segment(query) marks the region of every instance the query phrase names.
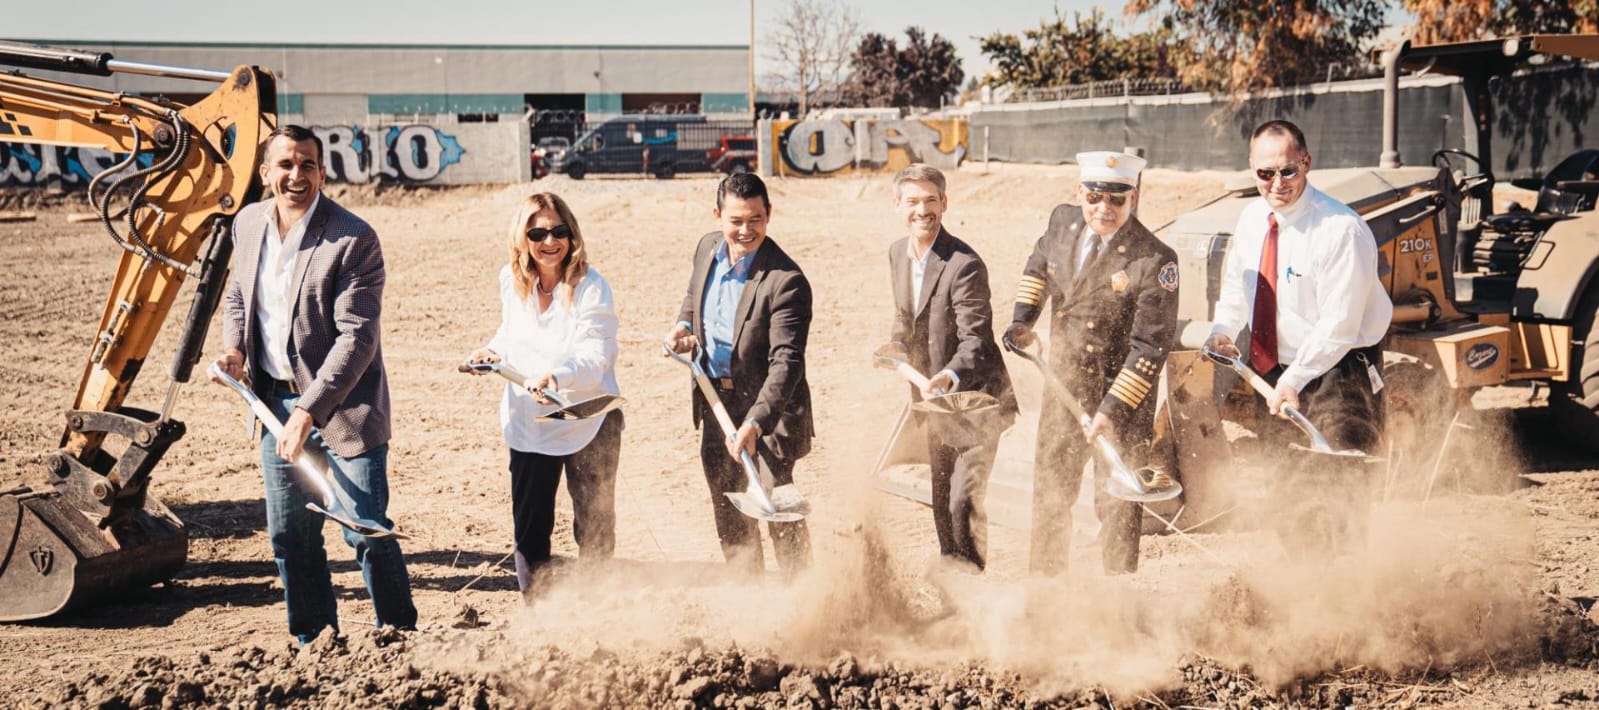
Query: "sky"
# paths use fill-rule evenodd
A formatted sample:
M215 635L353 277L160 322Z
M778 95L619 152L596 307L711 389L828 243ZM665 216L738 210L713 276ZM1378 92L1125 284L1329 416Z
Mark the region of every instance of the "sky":
M554 3L541 0L388 0L378 3L343 0L273 0L264 4L219 0L162 0L157 11L130 11L129 3L106 0L58 0L29 3L26 13L7 13L0 36L13 39L59 40L377 44L461 44L592 45L596 44L733 45L749 44L749 0L598 0ZM1066 16L1098 6L1119 23L1123 2L1099 3L1087 0L989 0L901 4L872 0L843 0L858 11L863 32L878 32L903 39L904 28L915 25L949 39L956 47L968 78L992 68L979 50L977 37L1000 31L1018 34L1037 25L1057 7ZM759 53L760 46L789 0L755 0L757 74L763 76L775 67Z

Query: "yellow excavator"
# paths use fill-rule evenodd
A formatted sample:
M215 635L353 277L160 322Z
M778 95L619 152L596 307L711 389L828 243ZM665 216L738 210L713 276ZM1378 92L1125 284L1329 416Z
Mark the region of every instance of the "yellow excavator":
M0 41L0 74L0 142L98 148L123 157L88 182L88 198L122 257L66 423L59 450L47 455L40 482L0 491L0 621L34 620L174 577L187 560L188 534L182 523L149 490L151 474L168 448L185 434L184 425L171 417L175 396L199 360L209 324L225 286L232 249L229 228L236 211L260 196L258 173L264 138L276 125L276 82L269 70L244 65L227 72L120 61L108 54ZM124 405L131 385L143 368L156 336L190 276L197 284L159 411ZM210 82L217 88L192 104L93 88L72 75L108 77L119 72ZM107 437L121 449L119 456L107 452Z

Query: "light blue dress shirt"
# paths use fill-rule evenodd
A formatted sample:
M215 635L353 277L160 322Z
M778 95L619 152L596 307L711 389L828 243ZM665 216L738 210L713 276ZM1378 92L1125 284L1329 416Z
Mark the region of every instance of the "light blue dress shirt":
M702 311L708 374L713 377L732 377L731 362L738 306L751 269L754 253L748 254L736 262L731 262L725 241L717 250L705 290Z

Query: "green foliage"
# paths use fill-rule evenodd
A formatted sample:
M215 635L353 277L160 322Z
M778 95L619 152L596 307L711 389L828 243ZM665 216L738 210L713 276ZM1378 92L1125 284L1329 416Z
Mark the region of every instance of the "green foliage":
M920 27L906 28L906 44L901 49L896 40L877 33L869 33L861 39L850 59L850 78L844 89L847 100L854 105L874 107L940 107L943 99L958 90L965 75L953 44L938 34L928 36Z
M1383 27L1389 0L1266 0L1262 2L1243 2L1239 0L1128 0L1128 16L1153 18L1171 30L1178 76L1193 88L1237 95L1253 89L1295 85L1325 80L1330 67L1370 64L1361 50Z
M980 49L996 68L987 78L991 83L1024 88L1050 87L1126 78L1138 79L1172 77L1174 72L1168 56L1171 30L1164 26L1156 30L1120 37L1114 33L1111 21L1097 8L1085 16L1075 12L1069 22L1056 8L1053 18L1042 19L1039 28L1026 30L1021 35L999 32L980 38Z

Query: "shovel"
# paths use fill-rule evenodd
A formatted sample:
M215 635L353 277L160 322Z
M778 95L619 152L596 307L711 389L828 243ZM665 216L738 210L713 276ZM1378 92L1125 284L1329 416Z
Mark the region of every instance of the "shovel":
M358 517L349 508L335 489L336 484L328 478L321 465L303 448L293 464L300 474L296 479L303 487L308 486L321 502L306 502L306 508L322 515L348 529L364 536L375 539L408 539L405 535L371 520ZM230 386L244 398L252 412L275 437L282 437L283 425L266 405L247 386L225 374L214 362L207 370L210 374Z
M553 389L544 388L537 391L557 406L556 410L534 417L537 422L582 420L603 415L624 405L626 400L618 395L604 394L581 401L573 402ZM496 373L507 380L530 391L534 382L518 370L503 361L491 363L464 363L457 368L463 372L472 371Z
M1307 447L1297 444L1290 444L1294 448L1322 455L1364 459L1370 458L1366 453L1358 450L1335 450L1320 432L1297 408L1284 403L1280 410L1311 439L1311 445ZM1258 374L1238 358L1223 354L1207 346L1203 350L1204 355L1214 362L1229 367L1245 379L1257 393L1269 402L1275 397L1275 390Z
M740 450L740 459L748 484L745 492L724 492L724 494L742 514L755 519L770 522L798 522L809 513L809 504L795 486L784 486L781 491L775 489L769 493L763 484L754 460L748 452ZM691 369L697 386L710 405L717 421L729 441L736 436L737 430L708 376L698 363L697 351L691 358L676 352L668 345L662 344L666 354Z
M1106 491L1114 497L1122 500L1142 503L1169 500L1178 497L1183 491L1181 484L1160 471L1150 468L1130 469L1112 442L1102 434L1096 434L1091 442L1111 469L1106 485ZM1039 369L1047 386L1053 389L1056 395L1085 428L1091 423L1092 419L1066 387L1037 356L1018 346L1007 336L1002 339L1006 349L1029 361Z
M1000 406L998 399L990 394L976 391L956 392L946 392L934 390L935 396L923 399L910 405L913 410L938 414L966 415ZM920 391L926 391L930 380L917 370L906 360L902 349L889 345L881 348L874 354L874 364L879 367L896 371Z

